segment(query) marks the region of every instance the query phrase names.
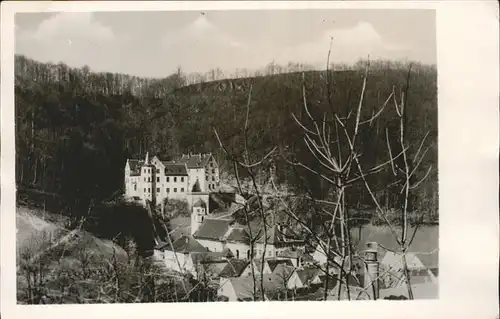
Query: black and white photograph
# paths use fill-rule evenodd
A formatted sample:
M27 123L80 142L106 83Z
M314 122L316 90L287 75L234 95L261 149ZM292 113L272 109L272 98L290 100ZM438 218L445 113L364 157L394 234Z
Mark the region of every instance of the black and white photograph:
M351 8L299 9L218 9L107 11L78 10L16 13L14 19L14 55L15 223L16 277L16 305L309 301L432 300L440 299L440 166L438 162L438 47L435 9L384 8L376 9Z

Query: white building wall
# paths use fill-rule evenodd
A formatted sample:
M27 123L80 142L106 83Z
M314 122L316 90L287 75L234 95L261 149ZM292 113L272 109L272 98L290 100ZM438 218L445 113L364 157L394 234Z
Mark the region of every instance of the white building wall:
M212 157L210 161L207 164L205 168L205 180L207 191L211 191L212 192L218 190L219 186L220 179L219 178L219 168L213 157Z
M304 287L304 286L299 277L296 271L294 271L288 279L287 284L287 288L290 289L299 289Z
M275 246L271 244L267 244L266 246L266 250L264 252L264 244L262 243L257 243L255 246L255 257L262 257L262 254L265 254L265 257L268 258L272 258L276 257L276 253L277 253Z
M188 176L161 176L160 180L162 184L162 198L169 198L183 200L187 200L188 184Z
M186 271L191 273L195 272L191 257L187 254L179 253L175 253L169 250L164 250L164 262L166 267L173 270L182 272ZM177 254L177 259L175 258ZM180 264L180 269L179 267Z
M250 246L246 244L242 243L226 243L225 247L229 249L230 249L234 256L234 258L243 259L247 259L247 256L249 256ZM239 255L237 258L237 251L239 251Z
M189 188L189 192L191 192L193 187L197 180L199 181L200 187L202 192L209 191L206 187L205 173L205 169L203 168L196 168L194 169L188 169L189 180L188 187Z
M228 278L220 278L220 280L218 290L218 296L223 296L227 297L230 301L237 301L237 296L233 286Z
M207 215L207 212L205 208L199 207L194 207L192 208L191 217L191 235L192 235L196 232L203 222Z

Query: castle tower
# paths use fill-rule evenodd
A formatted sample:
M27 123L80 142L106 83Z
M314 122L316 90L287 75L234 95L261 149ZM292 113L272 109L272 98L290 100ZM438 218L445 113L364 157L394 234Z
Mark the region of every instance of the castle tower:
M150 163L149 158L149 153L146 153L145 162L141 169L141 176L143 187L143 199L145 204L148 201L152 202L154 208L156 205L156 196L157 198L156 189L156 167Z
M192 208L191 221L191 235L192 235L196 232L203 222L205 218L208 213L206 203L201 199L199 199L193 204Z

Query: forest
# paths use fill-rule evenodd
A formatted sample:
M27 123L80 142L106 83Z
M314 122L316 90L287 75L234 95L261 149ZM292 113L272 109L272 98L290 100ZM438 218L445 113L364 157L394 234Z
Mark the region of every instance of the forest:
M73 68L64 64L42 63L23 56L15 56L16 155L16 177L18 197L41 203L37 198L51 199L48 209L73 217L78 217L87 212L90 205L106 201L120 193L123 187L123 171L127 158L143 158L146 152L167 159L189 152L215 154L222 170L231 173L230 161L221 149L213 131L217 129L223 143L234 153L244 152L241 138L248 108L248 148L255 157L263 156L272 146L278 148L272 160L279 183L300 194L311 189L316 198L327 197L331 187L315 174L289 166L292 160L314 165L315 161L303 141L303 132L294 120L292 113L301 121L306 120L303 101L305 90L311 113L318 114L332 105L337 113L347 117L358 102L363 82L364 62L348 67L331 67L326 70L301 70L296 64L280 67L271 64L267 71L236 78L198 77L194 79L180 68L174 73L162 79L141 78L123 74L92 72L88 67ZM437 72L435 66L397 62L371 60L365 93L362 119L369 119L380 111L391 92L406 92L406 135L411 153L417 152L421 140L426 137L426 145L421 167L412 177L419 181L432 165L431 173L411 196L410 210L427 210L428 222L438 221L437 126ZM372 167L387 160L387 141L398 134L399 122L396 111L390 102L384 112L374 120L364 124L359 133L363 167ZM382 202L389 208L398 198L387 185L388 170L369 178ZM370 208L371 202L363 187L349 193L348 202L355 208ZM398 145L394 144L391 151L398 153Z

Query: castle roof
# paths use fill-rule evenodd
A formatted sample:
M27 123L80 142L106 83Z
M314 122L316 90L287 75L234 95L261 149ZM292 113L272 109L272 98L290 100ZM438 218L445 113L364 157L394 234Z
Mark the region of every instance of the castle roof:
M128 159L128 163L130 168L130 175L132 176L136 176L140 175L140 170L141 168L144 164L144 160L132 159Z
M186 164L188 169L202 168L206 166L210 160L213 154L210 153L206 154L183 154L182 157L176 162Z
M164 174L166 176L188 176L187 172L186 165L181 163L165 162L161 162L165 165Z

